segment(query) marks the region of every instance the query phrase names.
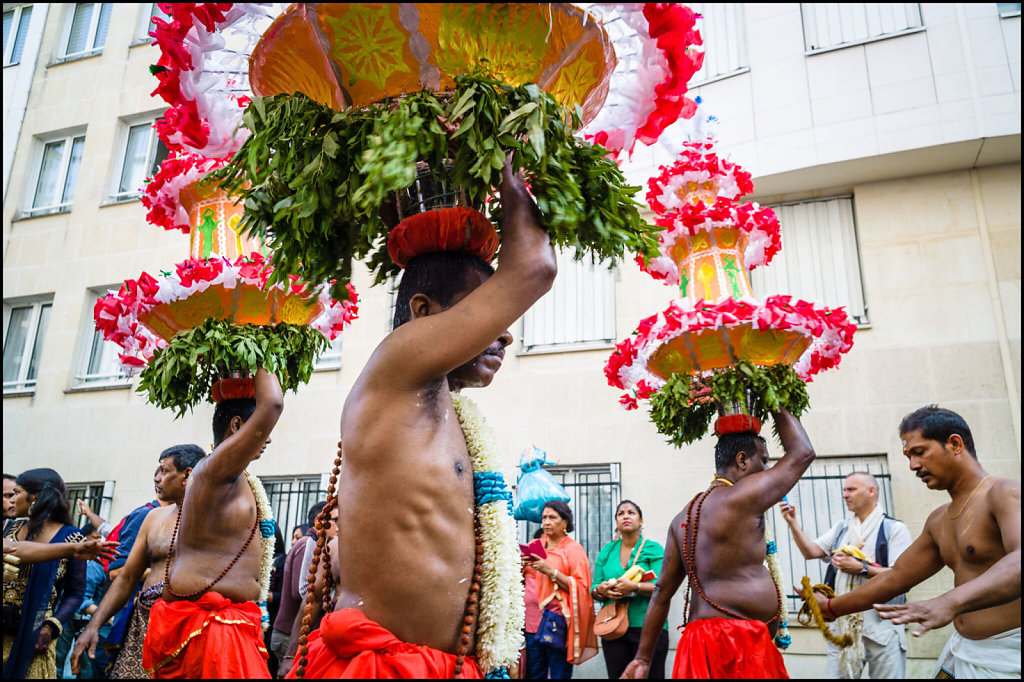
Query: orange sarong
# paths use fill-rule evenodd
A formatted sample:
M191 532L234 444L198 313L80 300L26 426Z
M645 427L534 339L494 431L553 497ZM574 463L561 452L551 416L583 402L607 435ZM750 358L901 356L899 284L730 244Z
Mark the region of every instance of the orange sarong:
M305 677L316 679L452 679L456 655L420 645L409 644L399 640L389 631L355 609L341 609L324 616L319 629L310 634ZM482 679L483 675L475 659L466 656L460 679ZM295 667L286 677L295 680ZM294 666L300 662L297 653Z
M686 625L679 641L672 675L673 679L789 679L782 657L776 648L766 625L760 621L713 618L695 620Z
M216 592L208 592L195 601L167 601L160 599L152 607L143 648L143 667L156 679L186 678L191 679L269 679L268 653L263 642L260 609L254 602L234 603Z

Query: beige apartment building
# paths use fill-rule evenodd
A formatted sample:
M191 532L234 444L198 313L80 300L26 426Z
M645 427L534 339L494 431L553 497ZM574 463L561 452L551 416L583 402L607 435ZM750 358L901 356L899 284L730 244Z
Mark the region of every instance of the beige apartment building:
M784 292L847 309L860 323L853 348L837 369L818 376L809 388L813 407L803 420L819 457L790 495L808 533L821 534L845 513L839 490L845 473L866 469L881 478L884 508L917 533L944 495L927 489L907 470L896 428L905 413L931 402L959 411L972 427L980 461L994 475L1020 478L1020 235L1020 5L987 3L821 4L697 4L708 57L690 86L719 121L720 150L755 175L755 201L774 206L782 222L783 250L768 269L752 273L756 295ZM43 465L59 470L74 492L114 521L153 497L151 478L160 450L178 442L211 443L211 405L178 419L145 403L118 369L115 350L93 331L95 297L140 273L166 270L188 255L187 237L147 225L137 189L163 157L150 125L164 110L148 68L159 56L144 36L153 3L4 3L3 426L4 470L12 474ZM613 533L613 504L628 497L644 508L647 535L662 543L671 517L712 478L712 439L678 450L666 444L641 411L624 412L601 370L613 346L646 316L665 308L674 292L644 275L628 260L613 270L562 257L555 288L512 328L516 341L492 387L471 394L487 415L505 455L505 479L515 480L519 453L532 444L546 451L573 498L577 533L593 558ZM360 295L360 317L320 362L309 384L286 396L285 410L266 455L251 467L265 482L286 536L318 494L335 455L341 405L369 355L390 328L392 293L360 271L354 281ZM794 676L817 677L824 674L824 640L816 631L795 627L786 662ZM794 554L780 518L771 513L787 578L820 580L824 567ZM908 675L928 677L949 627L910 641ZM669 158L660 149L636 152L626 171L639 185ZM945 570L910 593L911 600L926 599L952 587L952 574ZM579 670L581 677L605 674L600 656ZM669 626L681 624L681 594Z

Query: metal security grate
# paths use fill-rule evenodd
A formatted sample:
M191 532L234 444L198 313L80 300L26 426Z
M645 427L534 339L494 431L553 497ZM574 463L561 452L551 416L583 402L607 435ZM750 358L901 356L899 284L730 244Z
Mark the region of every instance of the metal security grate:
M592 568L602 547L611 540L615 530L614 510L621 497L620 470L619 462L599 465L561 466L545 467L566 490L571 497L569 505L574 517L575 531L570 535L584 546ZM522 520L519 524L520 542L527 542L541 524Z
M115 526L118 520L108 518L112 501L114 485L113 481L101 482L67 483L68 499L72 521L75 526L80 528L89 520L78 510L77 499L83 499L95 513Z
M281 478L261 478L268 496L275 518L285 539L286 549L291 547L291 533L294 527L306 523L309 508L315 503L326 499L326 489L322 484L322 477L312 476Z

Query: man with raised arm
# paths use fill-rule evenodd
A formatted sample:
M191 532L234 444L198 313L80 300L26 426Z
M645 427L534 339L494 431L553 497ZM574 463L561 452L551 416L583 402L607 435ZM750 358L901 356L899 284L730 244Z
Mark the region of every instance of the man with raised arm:
M875 607L880 615L898 625L919 622L914 637L952 622L956 628L939 657L935 675L962 678L1020 677L1021 667L1020 626L1021 622L1020 481L990 476L978 462L971 430L959 414L933 405L918 409L905 417L898 428L910 469L931 490L946 490L951 501L933 510L921 534L887 572L872 578L856 590L832 599L814 594L827 619ZM884 603L937 573L945 565L954 572L955 589L935 598L899 606Z
M470 226L455 233L460 243L445 253L420 253L408 262L397 295L393 330L375 350L347 397L341 419L344 465L339 488L339 591L335 610L324 617L320 630L311 636L306 677L423 677L428 678L481 677L481 670L473 656L478 633L472 624L480 585L473 581L476 549L474 539L474 469L450 392L490 384L512 339L507 328L551 287L557 266L548 235L539 227L536 209L521 177L515 177L506 161L501 190L504 217L499 265L494 273L484 259L460 251L464 234L471 243ZM518 546L512 538L512 577L519 586Z
M816 456L801 423L784 409L772 414L785 454L770 470L765 440L754 433L728 433L720 437L715 450L716 474L709 488L695 497L671 522L662 567L644 623L639 650L622 677L634 679L646 678L658 635L666 621L671 599L688 576L689 610L677 649L672 677L677 679L762 678L788 678L782 658L772 640L779 623L783 597L764 564L766 551L764 514L792 488Z
M148 676L142 666L142 651L151 607L163 592L164 565L178 507L184 497L188 478L193 469L206 454L198 445L184 444L169 447L160 454L155 486L159 502L166 502L168 506L158 506L146 514L137 533L133 533L133 544L128 556L108 587L89 623L78 637L72 652L71 663L72 671L77 675L82 667L81 656L85 652L91 660L95 660L101 627L135 597L141 580L141 589L128 617L129 623L109 675L111 679L135 679Z
M218 402L213 418L214 451L194 467L172 529L165 568L163 597L153 605L143 651L143 667L155 678L218 678L235 679L270 678L266 662L268 656L261 632L261 612L256 602L260 595L263 564L261 521L273 521L262 517L256 484L251 482L245 468L262 454L283 409L283 395L277 378L260 367L253 381L254 398L240 398Z

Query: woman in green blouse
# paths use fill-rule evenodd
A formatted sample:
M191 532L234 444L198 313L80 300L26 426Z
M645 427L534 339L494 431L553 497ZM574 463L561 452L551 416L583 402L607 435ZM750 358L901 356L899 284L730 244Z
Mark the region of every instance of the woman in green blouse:
M622 637L611 640L601 640L609 679L618 679L637 653L644 618L655 584L654 580L637 583L620 578L634 563L659 575L664 551L662 545L644 537L642 532L643 518L639 506L631 500L622 500L616 508L615 519L619 538L606 544L600 552L595 565L592 596L605 604L616 599L623 599L627 601L629 627ZM667 623L659 637L649 671L649 679L665 679L665 663L668 650Z

